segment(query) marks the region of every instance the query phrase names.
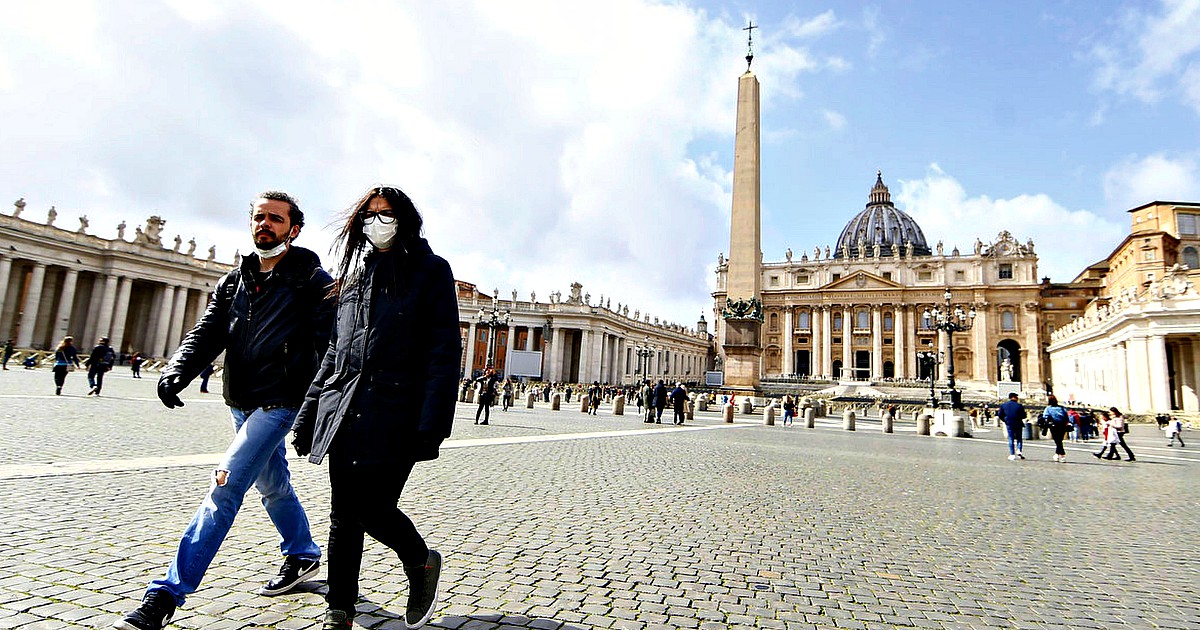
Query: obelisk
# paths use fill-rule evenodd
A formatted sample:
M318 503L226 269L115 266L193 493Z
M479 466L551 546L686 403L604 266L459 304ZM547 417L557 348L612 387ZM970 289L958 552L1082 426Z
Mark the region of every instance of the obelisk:
M753 57L752 48L747 52L747 70L739 79L733 182L730 253L726 278L726 307L723 313L724 325L723 348L725 356L725 387L732 390L759 391L761 384L761 360L762 350L760 336L762 320L761 283L760 163L760 109L759 82L750 67ZM751 23L746 30L750 33L749 42L752 47L752 30L756 27Z

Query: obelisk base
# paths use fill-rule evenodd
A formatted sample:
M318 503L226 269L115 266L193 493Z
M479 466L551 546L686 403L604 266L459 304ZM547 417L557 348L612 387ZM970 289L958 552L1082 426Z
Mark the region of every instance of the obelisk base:
M730 320L725 321L725 343L723 347L725 357L724 372L724 389L741 393L756 394L761 391L761 361L762 349L758 342L762 322L751 320Z

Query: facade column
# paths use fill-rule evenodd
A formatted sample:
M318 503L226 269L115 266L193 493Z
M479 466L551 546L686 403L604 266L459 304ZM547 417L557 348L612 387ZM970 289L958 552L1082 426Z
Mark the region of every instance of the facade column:
M1170 392L1165 337L1161 335L1151 335L1147 340L1147 349L1146 362L1150 400L1149 411L1160 412L1170 412Z
M811 341L810 364L810 376L822 375L822 361L823 351L822 334L823 328L820 321L821 315L817 307L813 307L810 311L810 337Z
M526 326L526 334L524 346L523 351L532 351L533 338L534 328L533 326Z
M128 313L128 309L133 281L130 277L122 277L119 284L110 337L110 343L118 355L122 352L123 337Z
M984 382L989 384L998 381L998 376L994 374L990 366L990 357L993 352L988 343L988 318L987 313L989 307L987 303L976 304L976 317L972 328L974 357L973 374L975 380Z
M509 325L506 338L505 355L505 364L503 374L506 377L510 375L510 369L509 367L512 354L515 344L515 326Z
M854 368L853 362L852 339L853 341L852 327L853 309L849 306L842 306L843 313L842 330L842 373L841 378L845 379L847 374L850 374L852 378L857 374L851 370Z
M176 288L170 285L165 285L162 289L161 297L157 305L158 317L151 349L151 356L158 357L166 357L166 349L171 312ZM106 283L106 296L104 302L110 305L108 311L111 317L111 309L112 299L107 296L108 292ZM115 284L115 276L110 276L110 280Z
M551 381L558 382L562 380L564 355L563 347L564 331L560 328L555 328L552 333L552 341L550 350L549 369Z
M821 319L822 349L822 353L820 361L822 377L832 378L832 327L831 306L823 305L820 312Z
M97 323L96 337L104 336L111 337L110 325L111 326L114 305L116 297L116 291L118 280L117 275L108 275L105 279L102 298L101 297L99 316ZM165 308L169 314L171 306L170 302L165 302Z
M64 279L54 326L51 339L58 339L68 334L70 327L70 320L77 282L78 273L77 269L67 269ZM81 340L85 345L90 340Z
M782 371L785 376L791 375L795 373L794 346L794 307L789 306L784 308L784 318L783 355Z
M883 350L882 309L878 304L871 307L872 341L871 379L881 379L883 376Z
M473 371L473 361L475 345L475 338L477 333L476 328L476 323L473 321L469 321L466 343L466 351L463 368L462 378L470 378Z
M1128 348L1126 342L1121 342L1116 349L1116 367L1117 407L1124 409L1132 409L1132 402L1129 385L1129 372L1130 368L1128 358ZM1077 386L1077 383L1071 383L1072 386Z
M183 337L184 315L188 294L188 288L184 286L180 286L175 288L175 297L168 332L167 344L164 352L164 356L171 356Z
M1200 339L1193 337L1190 341L1186 351L1187 359L1185 363L1186 377L1190 385L1190 392L1185 392L1182 402L1183 411L1200 411Z
M19 348L29 348L33 340L34 325L37 319L46 268L44 263L35 263L22 307L20 323L15 346Z
M906 330L904 324L906 305L900 304L893 309L893 324L894 372L896 379L905 379L909 378L907 367L909 363L907 355L908 351L907 345Z
M616 344L616 365L613 384L622 384L627 371L626 345L627 341L624 337L618 337Z
M590 383L592 379L591 375L592 373L591 367L594 359L593 344L595 333L590 329L582 329L581 334L580 353L578 378L580 382L585 382Z
M9 279L11 272L12 258L9 256L0 256L0 313L3 312L9 284Z

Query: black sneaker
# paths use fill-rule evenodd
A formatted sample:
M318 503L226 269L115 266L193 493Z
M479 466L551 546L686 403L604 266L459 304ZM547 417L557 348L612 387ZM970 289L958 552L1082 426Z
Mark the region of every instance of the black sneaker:
M277 576L273 578L260 588L258 594L269 596L279 595L289 591L302 582L314 576L318 573L320 565L319 560L311 559L304 559L294 556L286 556Z
M174 597L166 591L160 590L155 590L147 593L144 597L141 605L122 619L114 622L113 627L122 630L161 630L170 622L176 607Z
M414 630L423 626L433 615L437 602L438 588L442 558L437 551L430 549L425 564L420 566L411 568L406 566L405 570L410 583L410 593L406 610L405 619L407 627Z
M341 610L333 609L327 609L321 626L322 630L351 630L353 626L352 622L354 615Z

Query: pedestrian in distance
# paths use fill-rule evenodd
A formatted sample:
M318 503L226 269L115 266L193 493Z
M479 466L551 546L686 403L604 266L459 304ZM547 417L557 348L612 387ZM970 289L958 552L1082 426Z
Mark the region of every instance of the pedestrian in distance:
M60 396L68 371L80 367L80 362L78 358L78 352L71 336L65 336L55 350L55 363L52 370L56 389L55 394Z
M589 404L589 415L598 415L598 409L601 399L603 396L603 390L598 381L594 381L592 385L588 390Z
M1023 431L1027 414L1024 406L1019 403L1019 395L1015 392L1009 392L1009 400L1000 406L996 414L1005 427L1008 435L1009 460L1014 461L1018 459L1024 460L1023 449Z
M140 352L135 352L130 361L130 365L132 378L139 379L141 378L140 370L144 360Z
M1137 461L1132 451L1125 441L1125 436L1130 430L1128 419L1124 417L1116 407L1110 407L1109 412L1116 429L1116 434L1117 444L1122 447L1127 456L1126 459L1131 462Z
M9 338L5 343L3 349L3 355L2 364L3 370L8 371L7 364L11 357L14 351L13 341Z
M1059 404L1056 396L1050 395L1047 400L1049 405L1044 409L1041 417L1048 425L1048 430L1055 444L1055 453L1053 457L1054 462L1065 463L1066 455L1063 443L1064 437L1070 430L1070 420L1065 408Z
M784 427L792 426L796 408L795 399L789 394L784 397L782 402L783 418L782 423Z
M104 375L111 370L115 362L115 353L109 344L109 337L101 337L85 361L88 366L89 395L99 396L102 390Z
M201 380L199 391L202 393L209 393L208 386L210 377L211 377L215 370L215 366L211 363L203 368L199 376Z
M513 384L510 378L505 378L502 390L502 411L506 411L513 406L514 389Z
M682 382L677 382L669 397L672 404L674 413L673 424L682 426L685 420L686 414L685 414L688 397L686 390L683 386Z
M499 379L494 369L489 365L483 374L475 380L479 388L477 401L478 405L475 418L475 424L489 425L490 417L490 407L493 405L497 395L497 383ZM484 421L480 422L480 416L482 412Z
M664 380L659 379L654 389L655 413L655 423L661 423L661 418L665 409L668 399L668 392Z
M160 630L198 586L227 535L250 487L254 485L281 539L282 568L257 591L268 597L285 593L319 572L321 551L312 538L308 518L292 486L286 456L285 442L323 353L328 346L333 317L332 280L315 253L292 244L304 224L304 215L290 194L268 190L250 203L249 226L255 250L218 281L204 314L184 338L158 379L157 394L168 409L185 405L178 395L221 353L225 353L224 401L229 407L235 435L214 473L209 490L182 536L165 576L150 583L140 606L113 625L124 630Z
M1103 440L1101 450L1092 454L1098 459L1117 460L1121 459L1117 451L1117 447L1119 443L1118 434L1116 427L1118 423L1107 411L1101 411L1102 423L1102 436Z
M1177 418L1169 417L1164 429L1169 440L1167 446L1172 447L1177 439L1181 448L1185 447L1182 437L1182 421Z
M328 455L331 501L326 608L322 630L351 630L359 593L359 576L366 533L392 550L400 560L410 586L404 621L407 628L420 628L434 615L442 560L397 505L415 464L438 458L441 442L450 435L454 417L461 351L456 290L451 268L420 235L423 220L408 196L395 187L370 188L349 210L334 246L341 252L336 285L337 315L333 337L297 419L294 444L298 453L319 464Z
M655 389L648 378L643 382L642 395L645 406L645 423L654 423L655 399Z

